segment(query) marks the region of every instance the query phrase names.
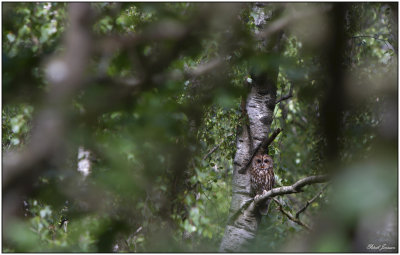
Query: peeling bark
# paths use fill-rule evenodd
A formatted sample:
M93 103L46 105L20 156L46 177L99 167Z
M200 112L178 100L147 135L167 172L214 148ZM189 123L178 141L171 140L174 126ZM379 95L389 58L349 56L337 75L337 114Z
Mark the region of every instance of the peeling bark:
M236 252L245 251L247 247L255 237L260 222L261 216L254 206L250 206L245 211L240 211L243 205L252 200L250 189L250 177L248 169L251 158L254 151L268 136L273 118L273 114L276 103L276 85L278 73L278 66L274 66L260 73L252 75L252 87L246 101L246 111L248 116L249 124L248 128L242 128L242 132L237 138L237 149L234 161L234 170L232 184L232 198L228 221L223 239L220 246L220 252ZM266 44L267 46L266 52L277 54L280 49L280 39L282 32L270 37Z
M242 134L237 138L237 150L234 161L234 169L232 187L233 192L230 211L230 219L241 208L242 204L251 199L250 186L250 175L247 168L243 174L239 173L239 169L247 166L254 149L258 147L262 141L266 139L270 130L270 126L272 122L273 111L275 106L276 94L276 83L272 82L266 82L261 84L255 84L252 88L247 100L246 108L249 119L249 129L243 128ZM255 238L256 233L261 217L256 210L246 210L231 222L228 222L223 240L221 244L220 251L227 252L234 252L243 251L249 242ZM264 93L267 89L268 93Z

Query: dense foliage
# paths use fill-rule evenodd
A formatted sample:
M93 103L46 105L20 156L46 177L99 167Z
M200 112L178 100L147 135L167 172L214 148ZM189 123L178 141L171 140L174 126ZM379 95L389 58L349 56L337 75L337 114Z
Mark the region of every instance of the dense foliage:
M300 194L280 197L283 209L294 214L316 194L321 194L299 218L318 232L317 215L336 215L330 232L321 232L306 249L295 242L307 243L308 230L288 219L273 202L268 216L263 218L253 251L279 251L287 249L317 251L346 251L358 249L358 233L374 232L364 224L374 217L384 218L397 208L397 3L357 3L347 5L344 32L346 50L342 65L345 70L343 91L329 90L330 62L325 50L330 40L329 4L285 4L281 19L293 17L292 13L309 12L308 16L286 23L281 55L259 54L254 34L262 31L257 20L271 13L283 4L268 4L264 6L264 14L256 13L255 4L147 3L92 3L91 31L93 52L88 64L86 85L80 88L63 107L62 115L67 121L62 136L62 147L48 157L49 163L36 165L35 174L27 174L3 189L3 207L15 208L10 214L4 212L9 224L3 225L3 252L93 252L116 251L142 252L165 251L217 251L224 232L230 205L233 159L236 149L236 136L246 121L241 105L252 82L252 72L267 70L268 66L278 64L277 98L292 96L276 104L271 130L283 129L269 149L273 158L277 186L289 185L303 177L328 172L338 178L340 185L330 185L320 193L325 184L311 185ZM3 69L2 143L3 157L29 148L34 132L40 132L40 116L53 89L51 78L59 74L54 63L66 52L65 43L69 22L68 3L3 3L2 51ZM335 103L340 105L341 115L337 140L337 155L329 156L329 128L325 128L324 104L327 97L341 95ZM91 174L85 178L77 171L79 146L91 152ZM388 236L398 235L390 230ZM354 236L347 234L351 227ZM8 193L14 204L9 204Z

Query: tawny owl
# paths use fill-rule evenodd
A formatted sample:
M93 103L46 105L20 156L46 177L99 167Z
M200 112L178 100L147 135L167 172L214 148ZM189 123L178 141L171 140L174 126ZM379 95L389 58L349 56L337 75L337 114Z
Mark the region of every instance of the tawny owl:
M266 154L256 155L253 159L252 164L252 168L250 169L251 183L251 188L253 195L261 195L265 192L272 189L275 181L274 177L273 166L273 161L270 156ZM268 209L270 201L269 198L264 205L261 205L259 210L262 215L266 215L268 213Z

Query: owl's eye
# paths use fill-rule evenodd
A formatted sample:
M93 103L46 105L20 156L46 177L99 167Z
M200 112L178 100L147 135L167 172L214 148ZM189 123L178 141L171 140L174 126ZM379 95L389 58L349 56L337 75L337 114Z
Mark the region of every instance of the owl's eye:
M257 163L261 163L261 160L259 159L257 159Z
M270 162L266 159L266 160L263 161L266 163Z

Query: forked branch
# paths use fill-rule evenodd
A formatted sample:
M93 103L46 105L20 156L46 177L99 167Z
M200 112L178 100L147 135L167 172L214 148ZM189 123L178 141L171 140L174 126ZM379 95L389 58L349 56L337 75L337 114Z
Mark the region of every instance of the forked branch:
M290 220L295 223L307 229L308 230L310 230L310 227L306 224L297 218L293 217L291 213L286 211L283 209L283 205L275 198L273 198L273 200L278 206L278 210L283 214Z
M307 185L318 183L323 183L329 181L329 175L321 175L317 176L311 176L301 179L292 185L288 186L278 187L270 190L264 194L255 198L250 199L246 201L241 206L228 220L231 225L241 213L246 210L250 211L254 211L258 206L261 202L262 203L265 199L274 197L280 195L296 193L303 192L302 188Z
M320 191L319 193L314 196L311 200L307 201L305 205L297 212L296 213L295 218L298 219L301 213L305 211L308 207L310 205L320 196L329 184L326 184Z
M285 186L272 189L268 191L264 194L254 199L254 203L257 205L263 201L268 198L273 197L280 195L296 193L302 192L302 188L307 185L318 183L323 183L328 181L330 176L326 175L320 175L318 176L310 176L302 179L290 186Z

